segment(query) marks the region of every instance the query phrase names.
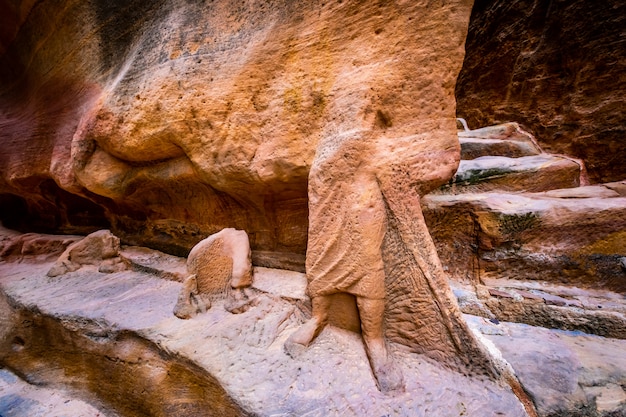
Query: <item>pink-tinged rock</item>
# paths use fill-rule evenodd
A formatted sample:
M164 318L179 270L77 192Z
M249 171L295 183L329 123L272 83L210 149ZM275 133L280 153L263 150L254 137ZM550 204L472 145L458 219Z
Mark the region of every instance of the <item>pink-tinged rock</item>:
M488 291L490 295L496 297L500 298L504 298L515 299L514 295L511 294L505 291L492 288L489 288Z
M127 243L145 245L182 256L199 240L228 226L247 231L255 259L268 265L302 269L308 225L307 178L317 144L324 138L362 129L391 138L410 136L445 151L457 151L454 86L462 61L471 1L462 0L437 4L414 2L325 2L314 0L295 3L285 0L272 3L222 0L205 4L177 0L86 3L72 0L64 3L40 2L34 7L0 61L0 140L11 151L0 154L0 203L3 197L15 207L25 207L29 215L16 218L19 225L48 224L55 230L84 218L76 213L88 213Z
M490 126L473 130L458 132L459 140L461 145L462 159L468 160L477 158L483 156L503 156L513 158L535 155L542 153L541 149L532 135L521 128L517 123L513 122L495 126Z

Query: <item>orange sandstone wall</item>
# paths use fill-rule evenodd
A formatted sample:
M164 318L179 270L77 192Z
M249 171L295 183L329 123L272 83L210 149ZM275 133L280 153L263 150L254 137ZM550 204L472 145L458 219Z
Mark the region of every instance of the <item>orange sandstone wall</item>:
M454 135L454 85L463 60L465 38L472 1L294 1L88 0L49 0L19 3L4 0L1 7L14 11L1 41L6 51L0 58L0 214L7 226L30 230L81 232L108 226L126 242L145 245L183 255L200 239L227 226L247 230L257 264L301 268L306 245L307 223L307 177L317 144L323 137L357 129L372 130L392 137L431 132L435 142L438 135Z

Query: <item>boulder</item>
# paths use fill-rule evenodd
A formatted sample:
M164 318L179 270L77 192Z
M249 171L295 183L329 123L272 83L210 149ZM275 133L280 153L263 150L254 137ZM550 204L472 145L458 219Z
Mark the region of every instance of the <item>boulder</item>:
M50 277L55 277L69 272L73 272L86 265L97 266L99 271L109 273L121 271L127 268L127 264L120 256L120 240L108 230L101 230L91 234L67 247L67 248L46 274Z
M79 236L71 236L39 234L35 233L16 234L12 231L0 228L0 259L8 261L20 261L26 258L37 259L43 261L56 258L66 250L68 246L83 238Z
M252 285L253 273L249 240L246 231L227 228L200 241L191 251L187 259L187 270L189 275L184 281L174 312L177 317L184 319L190 318L201 312L205 312L211 305L211 300L216 297L224 298L230 294L230 290L242 290ZM244 306L231 306L230 310L240 309Z

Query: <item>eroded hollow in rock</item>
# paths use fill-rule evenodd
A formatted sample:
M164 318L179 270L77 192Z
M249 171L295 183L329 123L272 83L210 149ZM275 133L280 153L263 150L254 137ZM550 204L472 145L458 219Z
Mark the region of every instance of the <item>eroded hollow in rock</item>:
M103 410L110 410L123 416L237 416L248 415L228 395L218 382L203 369L187 360L168 354L153 343L127 331L116 333L105 332L98 323L63 323L55 319L35 312L22 310L11 313L14 325L0 344L0 354L3 364L17 371L25 379L34 385L61 386L86 399ZM9 307L4 299L4 312ZM85 331L85 327L92 327L91 331ZM73 325L78 330L70 330Z

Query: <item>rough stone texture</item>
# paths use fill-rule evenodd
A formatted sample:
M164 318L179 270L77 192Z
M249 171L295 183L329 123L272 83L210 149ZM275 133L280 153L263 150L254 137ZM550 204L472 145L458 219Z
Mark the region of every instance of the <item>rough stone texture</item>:
M329 326L302 356L294 360L283 353L283 343L304 320L300 305L306 282L303 276L293 280L294 273L264 269L254 274L263 277L258 288L282 288L276 292L261 292L259 303L240 315L226 312L223 302L217 302L207 313L190 320L178 320L171 312L182 284L133 271L106 274L84 269L55 278L46 278L45 273L50 264L0 264L0 287L3 293L0 303L0 363L29 376L29 381L41 385L70 388L77 395L103 410L130 416L180 416L277 415L342 416L387 415L429 417L434 416L449 417L451 410L459 415L478 416L486 415L527 416L523 408L509 388L488 378L476 378L460 374L396 344L390 345L405 375L406 392L386 396L378 391L360 337L355 333ZM284 291L282 283L288 279L292 290Z
M267 2L218 1L205 4L186 0L132 1L85 1L52 0L36 3L0 61L1 141L11 152L0 155L0 190L5 216L14 226L48 228L66 231L76 227L109 226L124 242L144 244L183 256L199 240L228 226L248 231L253 250L272 254L268 263L301 264L306 244L307 220L306 180L318 141L359 128L394 137L416 134L428 141L439 141L454 131L454 84L463 59L465 35L472 1L462 0L434 5L428 1L368 2L277 1Z
M191 251L187 259L187 269L190 274L197 275L198 289L201 293L207 293L217 292L223 289L225 284L234 288L241 288L251 286L253 277L249 240L245 231L229 228L212 235L197 244Z
M482 279L483 284L472 286L455 283L455 294L459 300L461 310L465 313L496 320L523 323L549 328L580 331L591 334L618 339L626 339L626 301L623 294L605 290L585 289L569 285L562 285L545 282L501 279Z
M179 257L143 247L131 246L123 246L120 251L120 257L134 270L138 272L143 272L166 279L182 282L188 275L186 263L186 258Z
M607 198L607 188L596 186L583 191L579 189L548 195L543 193L527 194L492 193L448 195L431 195L424 199L423 209L443 264L454 278L478 283L485 278L504 278L549 281L580 285L599 289L604 288L622 292L626 291L626 276L620 262L626 251L626 199L613 192Z
M4 228L0 224L0 260L12 262L22 260L27 257L32 261L36 259L43 260L48 260L56 258L60 255L72 244L82 239L84 237L76 236L44 235L36 233L21 234Z
M461 160L471 160L482 156L497 155L512 158L542 154L542 151L534 137L520 127L518 123L506 123L501 125L491 126L470 130L459 131L458 135L461 146Z
M610 0L599 3L582 0L568 1L564 0L548 1L524 0L477 0L474 5L467 39L465 60L456 88L458 106L457 115L466 119L470 127L485 126L512 120L518 121L535 134L545 151L570 155L585 160L592 182L606 182L620 180L626 177L626 149L623 145L626 122L624 110L626 91L626 40L623 35L626 12L626 3L621 0Z
M174 309L174 313L177 317L185 319L193 317L198 313L206 311L211 305L211 300L216 297L225 297L231 294L231 289L238 290L240 295L244 288L252 286L253 273L249 240L246 231L227 228L204 239L192 248L187 260L187 269L188 275L183 282L183 288L180 293L177 304Z
M0 414L4 417L19 417L23 416L34 417L114 417L118 415L111 412L104 412L63 391L31 385L9 371L0 367Z
M544 328L503 322L496 324L480 318L467 317L471 326L495 344L502 354L516 370L519 378L536 404L539 415L553 417L607 417L622 416L626 414L626 392L623 388L626 384L626 357L623 353L626 348L626 341L612 339L575 332L558 331Z
M498 156L483 156L475 159L461 161L459 168L454 177L446 186L441 188L438 193L476 193L487 192L496 190L504 192L536 192L550 190L556 188L578 187L580 184L581 166L571 159L545 154L513 158Z
M120 240L108 230L101 230L91 234L80 240L69 245L50 269L47 274L50 278L78 270L85 265L97 266L100 272L116 272L127 269L128 265L120 255Z

